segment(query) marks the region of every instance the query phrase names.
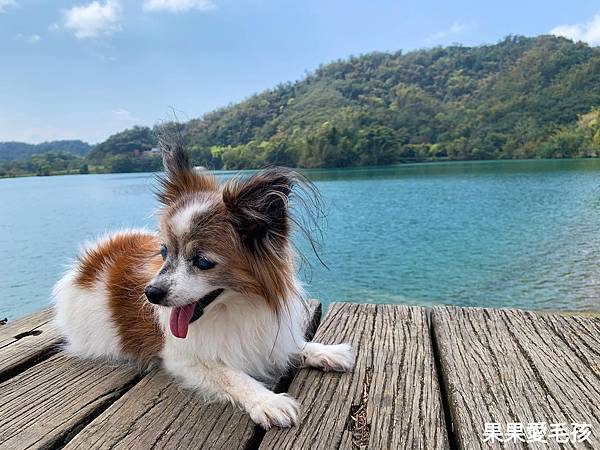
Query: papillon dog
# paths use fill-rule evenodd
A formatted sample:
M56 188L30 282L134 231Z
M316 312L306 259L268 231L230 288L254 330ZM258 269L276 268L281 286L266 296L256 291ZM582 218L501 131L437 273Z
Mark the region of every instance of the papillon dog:
M308 182L291 170L276 168L264 170L246 178L234 178L220 185L209 173L196 170L182 145L163 136L160 143L165 171L157 193L160 203L158 232L128 230L115 233L85 247L72 267L54 287L55 321L65 340L65 351L86 358L106 358L148 367L156 361L182 385L198 392L208 401L230 401L245 410L256 423L267 429L273 426L288 427L298 423L299 405L293 397L270 390L275 383L294 363L323 370L348 371L354 366L352 350L349 344L326 345L306 341L304 331L309 320L307 307L295 268L295 256L290 236L294 221L289 200Z

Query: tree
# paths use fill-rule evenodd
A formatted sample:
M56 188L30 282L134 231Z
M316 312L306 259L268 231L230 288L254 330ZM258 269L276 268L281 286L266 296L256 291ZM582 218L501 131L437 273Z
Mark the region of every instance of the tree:
M399 150L399 142L394 130L382 125L371 125L358 131L358 137L355 148L356 153L360 155L360 159L361 165L378 165L393 164L398 162L400 153Z

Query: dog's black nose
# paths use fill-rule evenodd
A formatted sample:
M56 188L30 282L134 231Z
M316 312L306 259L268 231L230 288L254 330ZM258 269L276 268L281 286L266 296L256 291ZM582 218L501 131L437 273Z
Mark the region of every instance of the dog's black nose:
M167 290L166 289L150 285L145 288L144 292L147 298L151 303L155 304L159 304L163 301L167 294Z

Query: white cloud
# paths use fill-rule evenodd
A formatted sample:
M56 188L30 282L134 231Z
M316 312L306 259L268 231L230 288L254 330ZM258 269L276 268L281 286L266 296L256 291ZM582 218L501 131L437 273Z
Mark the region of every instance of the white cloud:
M28 36L26 40L28 43L33 44L37 43L41 39L40 35L36 34L34 34L29 36Z
M61 26L56 23L52 23L52 24L48 26L48 31L53 32L60 30Z
M122 122L132 123L141 121L140 120L140 119L134 116L133 116L131 112L125 109L119 108L118 108L112 111L112 113L113 117L118 120Z
M113 55L109 55L101 53L99 53L98 56L101 62L106 63L111 63L117 61L117 57Z
M158 11L181 12L195 10L207 11L215 8L217 6L210 0L144 0L143 9L147 11Z
M452 36L459 35L471 27L459 21L456 21L449 27L441 30L429 36L426 40L427 42L431 42L443 40Z
M97 1L81 6L75 6L69 9L64 12L65 16L64 24L65 28L72 30L77 38L83 39L99 37L103 35L108 35L120 29L120 24L122 17L122 8L120 0L107 0L103 3Z
M591 45L600 45L600 14L596 14L592 19L585 23L581 23L570 25L561 25L554 28L549 32L551 34L568 38L577 41L584 41Z
M15 0L0 0L0 13L1 13L5 12L8 8L17 6L17 4Z
M41 36L37 34L27 35L25 35L20 33L14 36L14 40L26 42L29 44L35 44L41 40Z

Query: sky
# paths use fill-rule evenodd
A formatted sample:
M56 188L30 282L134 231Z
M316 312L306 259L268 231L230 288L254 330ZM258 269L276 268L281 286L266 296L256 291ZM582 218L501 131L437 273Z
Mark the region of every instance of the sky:
M438 1L338 0L25 0L0 0L0 141L14 140L34 143L58 139L82 139L93 144L106 139L109 135L135 125L150 125L176 117L180 120L191 119L284 82L298 80L323 63L373 51L403 51L457 43L468 45L491 44L510 34L532 36L551 33L600 46L600 5L597 1L505 0L498 2L475 0Z

